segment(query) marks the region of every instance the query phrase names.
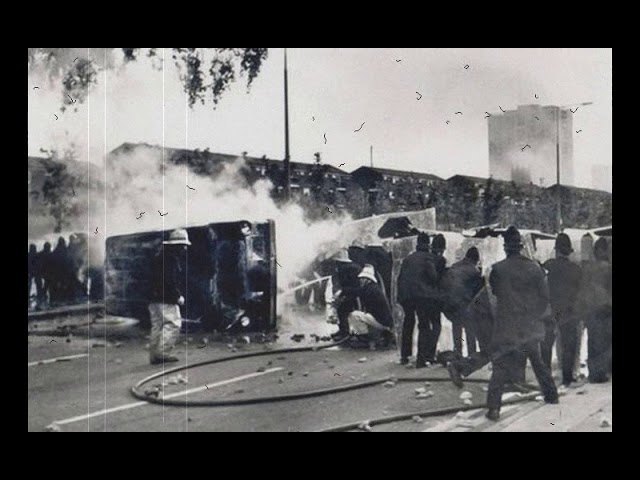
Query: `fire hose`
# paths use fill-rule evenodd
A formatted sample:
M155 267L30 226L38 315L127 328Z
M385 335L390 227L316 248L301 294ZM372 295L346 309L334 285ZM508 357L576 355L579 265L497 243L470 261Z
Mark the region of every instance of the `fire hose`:
M312 390L296 393L227 400L190 400L164 399L145 393L141 388L146 384L158 378L175 373L198 367L248 358L295 352L316 351L340 345L347 341L352 337L347 337L341 340L324 345L311 347L297 347L241 354L203 361L158 372L139 381L131 389L132 395L136 398L150 403L168 406L195 407L223 407L247 405L304 399L366 388L383 384L387 382L450 382L450 378L432 377L398 377L392 376L379 379L354 383L347 385ZM379 425L412 419L414 416L427 417L445 415L457 412L487 407L487 404L450 407L384 417L379 418L368 421L368 426ZM338 432L352 430L358 427L361 423L352 423L319 431L321 432ZM503 404L508 404L531 400L539 393L535 392L515 399L506 400ZM464 379L470 383L489 383L483 379Z

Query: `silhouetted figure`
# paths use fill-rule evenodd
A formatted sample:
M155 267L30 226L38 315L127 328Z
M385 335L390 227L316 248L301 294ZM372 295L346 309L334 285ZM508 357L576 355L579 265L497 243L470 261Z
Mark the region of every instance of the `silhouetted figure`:
M585 314L585 321L588 339L588 357L589 383L603 383L608 381L612 362L612 267L609 259L608 244L605 238L601 237L594 244L593 252L596 260L588 264L584 272L583 291L580 296L582 310Z
M540 346L545 334L543 316L549 305L549 294L544 272L537 262L522 255L521 251L524 246L522 242L520 232L511 225L504 234L504 248L507 258L493 265L489 279L492 291L497 298L497 307L494 332L492 339L492 373L488 388L487 401L489 409L487 417L496 422L499 418L503 392L508 381L518 381L517 374L520 356L524 355L531 363L546 403L558 403L558 393L550 370L542 360Z
M37 268L36 264L37 252L36 246L34 244L30 244L28 254L28 304L30 308L31 302L31 291L34 283L38 284L37 283Z
M468 356L476 352L476 339L473 328L467 320L470 304L484 285L482 275L477 267L480 260L479 253L476 247L470 247L466 253L464 258L450 267L445 273L441 282L441 288L443 303L443 314L451 321L454 347L454 351L462 357L462 331L465 330Z
M427 366L427 362L435 363L435 350L440 332L440 319L438 281L438 276L435 263L435 257L430 253L429 236L422 233L418 235L416 251L412 253L403 261L397 283L397 298L404 311L404 320L402 330L401 364L407 364L412 353L413 345L413 333L417 314L418 320L418 349L416 359L416 368L423 368Z
M51 265L50 304L55 305L65 302L67 298L68 288L66 285L69 276L68 272L69 266L67 258L67 247L65 239L63 237L59 237L56 247L52 252Z
M36 285L38 292L38 308L46 307L49 302L49 298L51 284L52 268L52 256L51 245L49 242L45 242L43 250L37 254L36 261Z
M366 246L365 253L366 264L369 264L373 266L383 291L388 300L390 301L393 260L391 252L386 251L382 244L378 243L374 243Z
M579 265L571 261L569 257L573 250L570 238L562 233L557 236L555 245L556 257L545 262L543 266L547 272L551 309L551 316L545 323L546 333L542 346L542 358L546 365L551 369L552 350L556 335L556 327L561 335L559 340L562 360L562 385L569 386L574 380L574 367L577 350L579 318L576 314L574 307L581 284L582 270Z

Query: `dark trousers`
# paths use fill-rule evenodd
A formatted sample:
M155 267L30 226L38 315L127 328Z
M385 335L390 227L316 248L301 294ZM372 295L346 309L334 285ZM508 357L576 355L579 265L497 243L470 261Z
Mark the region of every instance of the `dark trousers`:
M476 338L473 332L473 329L469 327L463 314L454 314L451 319L452 325L452 331L454 351L462 356L462 344L463 340L462 337L464 328L464 330L467 346L468 355L471 355L477 352L476 343Z
M454 360L453 363L462 376L466 377L490 363L491 359L490 352L490 345L492 329L492 323L490 318L467 310L463 323L468 342L468 351L469 355L465 358ZM477 340L479 350L475 349ZM454 333L454 346L455 344L455 331ZM454 326L457 322L453 321Z
M338 322L339 332L343 334L348 335L350 331L348 321L348 317L350 313L357 309L357 303L355 298L349 297L341 297L336 308L337 313L338 317Z
M518 382L521 373L521 360L524 356L526 366L526 358L530 361L544 397L545 401L555 401L558 397L557 389L553 380L550 369L542 361L539 341L533 341L520 346L520 349L515 348L500 352L493 355L492 362L493 368L491 377L488 388L487 403L490 409L500 409L501 405L501 397L504 392L506 384L510 382Z
M441 330L440 311L435 302L425 299L420 299L401 303L403 309L405 314L402 330L402 336L401 357L407 358L412 355L413 338L416 316L418 317L418 350L416 358L416 364L422 364L428 361L435 362L437 344Z
M587 363L589 372L589 381L598 383L608 381L608 374L611 370L612 358L612 322L611 309L607 307L599 309L591 314L589 319L586 323L588 335L588 359Z
M578 342L578 321L574 318L562 320L558 323L558 328L560 335L559 341L561 353L562 384L569 385L574 379L573 372L576 359ZM548 323L545 327L545 338L541 345L542 358L545 364L551 369L552 350L556 337L554 324Z

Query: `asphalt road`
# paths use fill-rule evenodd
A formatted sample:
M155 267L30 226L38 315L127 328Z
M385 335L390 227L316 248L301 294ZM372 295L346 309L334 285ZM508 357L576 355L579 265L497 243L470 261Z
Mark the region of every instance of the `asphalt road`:
M416 399L415 388L424 386L424 382L400 383L390 389L381 385L313 398L263 404L226 407L185 407L154 405L139 401L131 395L129 388L142 378L163 369L149 364L145 337L124 339L118 343L100 338L74 337L68 342L61 336L29 336L28 394L28 431L43 431L48 424L57 423L62 431L271 431L292 432L315 431L348 423L386 416L462 404L460 393L450 382L434 382L426 388L435 392L430 399ZM165 396L188 391L188 399L230 399L306 391L392 376L407 377L433 376L447 379L445 368L411 369L398 365L396 351L375 351L334 348L330 350L277 354L194 368L184 373L189 383L165 386ZM210 342L205 348L197 348L202 338L194 335L186 345L184 336L177 352L182 362L169 364L165 368L233 355L226 344ZM420 431L428 427L430 420L423 423L402 422L376 427L376 431ZM265 351L264 344L237 345L238 352ZM485 395L480 384L466 384L480 404ZM40 364L32 362L68 356L73 357L66 361ZM274 349L293 344L284 340L273 344ZM320 345L308 340L294 346ZM364 356L367 362L358 362Z

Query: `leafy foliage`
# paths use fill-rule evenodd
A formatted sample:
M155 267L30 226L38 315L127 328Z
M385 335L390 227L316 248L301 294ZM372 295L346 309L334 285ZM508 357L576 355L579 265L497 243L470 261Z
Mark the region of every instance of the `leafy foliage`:
M177 68L191 107L198 101L205 105L208 94L215 109L223 94L238 77L247 76L247 90L260 72L261 67L268 55L268 48L171 48L171 55ZM86 49L54 48L28 48L28 65L30 69L44 68L52 81L61 80L63 97L61 110L63 111L72 104L84 102L90 87L98 82L98 68L114 68L116 52L121 54L125 64L138 61L145 51L148 58L159 59L160 69L162 65L157 48L114 48L104 49L103 59L87 58Z

